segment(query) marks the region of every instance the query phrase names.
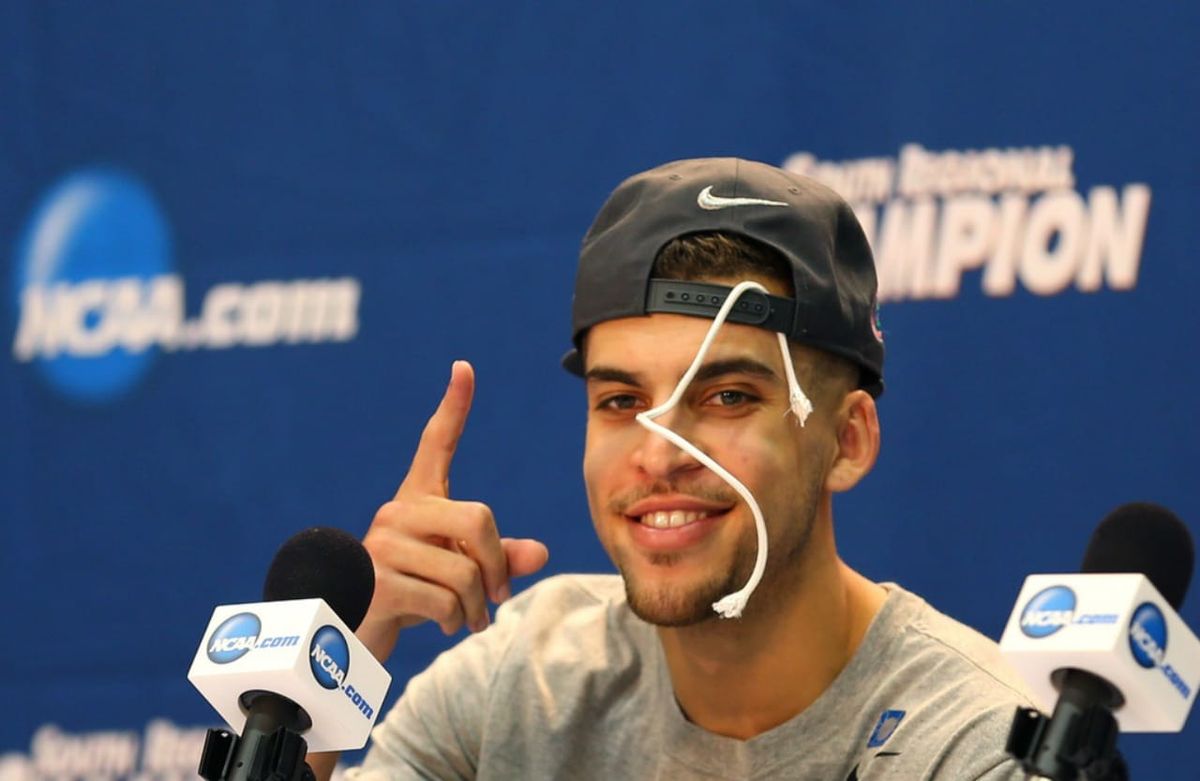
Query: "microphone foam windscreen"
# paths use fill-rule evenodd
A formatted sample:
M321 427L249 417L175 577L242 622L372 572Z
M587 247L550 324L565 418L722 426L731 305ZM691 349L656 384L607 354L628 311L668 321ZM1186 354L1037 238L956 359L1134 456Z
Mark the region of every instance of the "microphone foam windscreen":
M1116 508L1098 526L1092 536L1085 554L1081 571L1085 573L1140 573L1145 575L1176 610L1180 609L1192 575L1194 563L1194 549L1192 537L1186 526L1170 510L1151 503L1129 503Z
M375 584L374 568L369 555L358 539L343 530L327 527L313 527L294 535L281 546L271 563L263 588L263 601L323 598L352 631L358 628L372 600Z

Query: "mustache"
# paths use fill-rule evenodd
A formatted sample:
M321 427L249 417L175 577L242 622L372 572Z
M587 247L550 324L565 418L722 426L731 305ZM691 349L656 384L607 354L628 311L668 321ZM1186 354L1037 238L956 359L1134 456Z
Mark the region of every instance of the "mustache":
M611 513L625 515L625 510L637 502L656 495L681 495L716 504L735 504L742 499L734 490L723 483L719 486L683 485L667 482L657 482L651 485L635 488L611 499L607 507Z

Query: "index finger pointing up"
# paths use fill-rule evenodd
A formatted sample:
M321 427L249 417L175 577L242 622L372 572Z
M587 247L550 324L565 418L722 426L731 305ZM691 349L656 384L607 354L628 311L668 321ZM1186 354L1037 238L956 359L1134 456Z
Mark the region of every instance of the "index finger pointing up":
M408 473L397 494L412 490L448 498L450 467L471 406L474 388L474 375L472 366L466 361L453 362L450 382L437 409L430 418L424 429Z

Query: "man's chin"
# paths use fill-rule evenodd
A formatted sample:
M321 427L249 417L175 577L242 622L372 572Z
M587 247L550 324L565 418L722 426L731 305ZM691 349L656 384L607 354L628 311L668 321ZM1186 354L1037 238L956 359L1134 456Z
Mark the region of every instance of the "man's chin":
M625 581L627 601L633 613L648 623L664 627L677 627L692 626L716 619L717 615L712 607L713 603L733 590L724 583L708 583L691 587L673 584L657 584L653 586L635 583L626 576Z

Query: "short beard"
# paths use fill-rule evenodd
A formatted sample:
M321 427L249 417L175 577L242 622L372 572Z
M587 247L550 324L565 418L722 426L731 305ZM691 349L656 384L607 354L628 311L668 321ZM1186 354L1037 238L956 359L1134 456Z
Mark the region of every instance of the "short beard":
M634 614L648 624L659 626L693 626L716 618L712 603L738 588L738 578L727 573L712 578L696 587L680 587L669 585L652 590L638 587L629 576L625 576L625 598Z
M648 623L664 627L682 627L700 624L718 618L712 605L724 596L737 590L748 580L754 564L753 551L739 550L738 561L723 574L717 574L699 585L689 586L666 585L656 589L640 588L630 575L622 571L628 605L634 614ZM676 554L658 554L651 560L657 566L670 566ZM743 560L747 558L746 553L750 554L748 562Z
M634 614L648 623L662 627L681 627L694 626L720 619L712 605L722 598L743 588L750 579L757 556L757 530L752 526L746 541L737 547L735 559L727 569L698 584L688 585L665 585L654 589L639 586L621 565L620 560L615 562L623 577L628 605ZM816 518L816 502L808 502L806 517L797 518L795 522L800 523L800 534L782 549L778 540L770 547L763 577L747 605L743 616L769 613L798 588L803 577L803 560ZM678 554L657 554L650 559L657 566L670 566Z

